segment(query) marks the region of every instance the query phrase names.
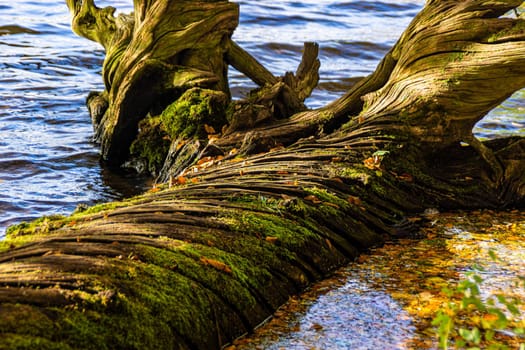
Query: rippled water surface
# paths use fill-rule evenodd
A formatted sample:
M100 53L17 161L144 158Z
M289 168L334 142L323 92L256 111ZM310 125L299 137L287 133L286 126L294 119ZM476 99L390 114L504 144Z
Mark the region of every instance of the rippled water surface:
M64 0L37 1L17 0L0 4L0 233L9 224L49 214L70 212L80 203L92 203L119 198L143 190L139 183L132 183L130 179L110 172L99 165L97 146L91 142L92 128L84 103L85 97L90 90L102 89L100 70L103 52L97 45L74 35L70 30L70 18ZM308 101L309 106L318 107L341 95L357 78L369 74L425 2L421 0L347 1L322 0L289 1L239 0L241 8L241 24L235 34L235 40L255 56L274 73L279 75L289 70L295 70L300 60L303 41L317 41L321 48L320 57L322 62L320 86ZM483 123L479 132L485 137L494 132L511 133L523 131L524 124L518 117L524 106L523 92L518 92L506 106L493 113L496 118ZM241 96L253 85L238 73L231 71L232 90L236 96ZM131 0L97 1L98 6L112 5L124 12L130 12Z

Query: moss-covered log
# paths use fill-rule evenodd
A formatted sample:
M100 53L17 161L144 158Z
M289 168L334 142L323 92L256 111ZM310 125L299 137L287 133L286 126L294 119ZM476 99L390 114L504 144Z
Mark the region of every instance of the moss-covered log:
M522 68L523 42L522 19L501 16L522 1L431 0L380 65L374 74L360 82L342 98L320 110L308 111L280 120L269 118L265 126L256 126L247 131L231 130L207 145L200 139L171 143L173 162L180 165L165 172L169 181L143 195L126 201L101 205L63 217L49 217L11 227L0 249L0 348L159 349L217 349L259 324L290 296L355 257L360 251L391 237L417 235L417 221L411 217L428 208L453 209L523 207L525 203L525 140L518 137L481 143L471 136L472 124L513 91L524 85ZM191 86L180 94L207 96L185 106L204 110L202 102L228 93L219 89ZM136 0L135 21L148 21L147 5L161 2ZM104 110L104 103L115 103L105 95L110 91L90 96L92 110ZM270 81L269 89L280 83L260 66L253 80ZM92 10L93 1L84 1L80 7L72 0L68 2L77 17L85 5ZM171 109L185 110L180 101L160 114L181 117ZM252 154L260 144L271 150L261 154ZM244 140L244 153L229 151L229 147L239 147ZM287 82L286 92L302 84ZM90 31L83 35L106 43ZM458 61L456 52L468 52ZM191 8L192 2L177 2ZM213 8L217 2L202 2Z

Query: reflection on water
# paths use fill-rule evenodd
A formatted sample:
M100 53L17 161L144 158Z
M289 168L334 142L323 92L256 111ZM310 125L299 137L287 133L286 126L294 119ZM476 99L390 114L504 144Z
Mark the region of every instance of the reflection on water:
M297 350L318 349L400 349L437 349L437 339L430 323L440 305L448 300L442 291L442 287L450 287L476 266L481 266L485 269L478 273L484 280L480 288L484 297L498 293L513 295L525 301L525 289L516 288L515 283L520 276L525 276L525 212L503 212L481 211L464 215L460 213L433 215L431 224L422 231L426 238L391 243L360 256L357 261L337 271L333 276L314 285L301 296L291 298L285 306L276 312L275 317L252 335L235 342L235 350L260 349L293 349ZM490 258L489 249L502 259L496 263Z
M92 203L120 198L142 190L141 181L132 182L129 176L121 177L100 166L98 159L98 148L91 142L92 128L84 103L88 91L103 89L100 74L103 52L99 46L76 36L70 31L70 16L63 0L40 1L19 0L0 4L0 236L6 225L46 214L71 212L78 203ZM300 61L303 41L315 41L320 44L321 78L319 86L307 102L312 108L321 106L337 98L361 77L373 71L379 61L423 5L424 0L341 1L331 0L279 1L259 0L239 0L241 11L241 23L233 38L278 76L287 71L295 71ZM481 124L477 132L486 137L491 133L514 133L523 131L524 122L520 120L524 98L523 92L518 92L506 105L493 113L491 118ZM246 93L254 85L238 72L231 71L231 83L233 94L238 97ZM96 1L99 6L113 5L123 12L130 12L132 0Z
M134 181L130 185L117 187L110 184L130 182L123 176L108 173L100 167L97 147L91 142L92 128L84 103L88 91L102 88L100 72L103 53L97 45L76 37L70 30L70 17L64 1L37 2L26 0L19 0L9 5L0 5L0 238L4 229L8 224L38 217L47 214L71 212L78 203L92 203L114 199L141 191L140 182Z

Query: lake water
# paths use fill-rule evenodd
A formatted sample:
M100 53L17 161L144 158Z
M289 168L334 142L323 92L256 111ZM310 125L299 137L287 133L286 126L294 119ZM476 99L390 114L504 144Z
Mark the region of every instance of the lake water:
M102 90L100 74L103 52L97 44L75 36L70 29L70 17L64 0L37 1L17 0L0 4L0 239L6 225L46 215L71 212L80 203L92 204L129 196L144 189L144 181L137 181L130 174L115 174L99 164L98 149L91 141L93 130L83 101L90 90ZM318 107L340 96L355 78L369 74L423 5L423 0L345 1L324 0L286 1L247 0L239 1L241 8L241 23L234 37L237 42L256 57L274 73L279 75L288 70L295 70L299 62L304 41L317 41L321 48L321 83L308 102L310 107ZM505 106L494 112L478 131L482 136L522 132L525 124L519 120L525 104L525 96L519 91ZM231 71L231 84L234 94L240 96L254 85L237 72ZM131 0L97 1L98 6L112 5L124 12L130 12Z

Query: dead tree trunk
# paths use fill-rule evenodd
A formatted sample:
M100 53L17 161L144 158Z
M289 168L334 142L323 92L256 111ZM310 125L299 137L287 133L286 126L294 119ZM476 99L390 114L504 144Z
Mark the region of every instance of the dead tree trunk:
M264 125L242 132L234 128L203 148L187 139L172 154L197 154L189 168L181 173L168 169L171 180L151 192L124 202L102 205L65 217L45 218L10 228L0 254L0 348L73 348L216 349L259 324L290 296L355 257L363 249L382 242L384 238L418 233L416 224L408 218L432 206L443 209L524 207L525 201L525 141L518 137L482 143L472 137L472 127L485 113L524 84L525 34L523 19L501 16L519 5L522 1L452 0L430 1L372 75L362 81L342 98L320 110L306 111L278 121L270 117ZM111 63L106 59L105 79L111 82L99 101L109 105L100 125L108 125L110 118L130 116L109 111L128 108L117 106L125 84L113 89L118 74L108 74ZM148 20L162 2L135 1L135 23ZM224 55L231 64L242 64L227 56L243 55L242 50L232 43ZM77 17L85 7L94 10L91 0L78 7L73 0L68 3ZM219 6L230 9L228 1L198 3L211 11ZM244 142L245 155L234 158L226 152ZM269 89L280 83L262 69L261 82L270 81ZM277 142L283 146L263 154L249 155L250 150L274 147ZM85 36L106 43L106 36L76 29ZM137 84L131 96L142 99L139 83L125 75L122 79ZM192 8L194 2L180 1L181 10ZM285 91L294 91L294 84L283 79ZM85 15L79 24L100 23ZM198 69L198 65L185 63L183 71ZM160 96L151 97L148 114ZM228 94L217 86L207 90ZM190 86L181 95L196 92ZM164 7L162 17L171 12ZM158 72L155 66L145 72ZM151 81L148 89L157 87ZM462 140L471 146L460 146Z

